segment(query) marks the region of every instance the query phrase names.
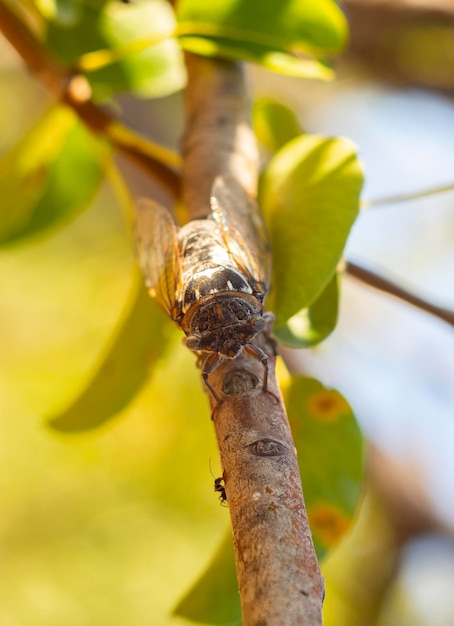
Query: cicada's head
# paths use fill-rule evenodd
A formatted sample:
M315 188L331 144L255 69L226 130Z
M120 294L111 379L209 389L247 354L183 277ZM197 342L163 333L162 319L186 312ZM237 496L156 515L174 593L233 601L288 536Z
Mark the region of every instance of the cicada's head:
M255 297L230 293L218 294L206 298L190 311L191 316L185 320L185 325L184 329L187 334L186 346L193 351L199 351L216 352L228 358L234 358L239 355L245 345L249 343L256 334L265 328L266 322L263 316L262 305Z

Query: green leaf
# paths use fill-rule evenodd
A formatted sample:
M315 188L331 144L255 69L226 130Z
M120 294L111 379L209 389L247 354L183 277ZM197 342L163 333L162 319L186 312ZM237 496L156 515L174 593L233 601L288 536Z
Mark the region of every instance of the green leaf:
M307 308L300 311L290 318L286 323L275 330L275 335L280 342L290 347L301 348L312 346L324 340L334 329L337 322L339 291L339 276L336 272L327 285L313 303ZM268 148L270 152L275 153L296 137L301 136L301 129L293 111L284 105L271 99L264 98L258 100L254 103L253 116L253 124L255 133L259 141Z
M75 125L75 117L66 109L54 108L43 117L31 131L5 156L0 160L0 196L3 200L0 215L0 241L7 241L14 233L19 232L26 227L36 204L43 193L47 182L50 168L55 160L68 132Z
M343 14L332 0L288 0L279 4L272 0L262 0L259 5L247 0L220 0L213 2L206 0L180 0L177 5L178 32L181 46L187 50L204 55L247 60L262 64L272 70L296 76L306 76L330 79L333 73L317 61L307 59L307 55L319 56L339 52L345 44L347 28Z
M353 518L362 489L363 471L363 439L350 406L339 392L326 388L316 380L299 376L294 376L285 394L286 405L297 451L304 494L310 525L318 558L322 559L328 550L334 547L349 529Z
M363 182L363 173L356 155L356 147L347 139L303 135L287 144L271 159L262 176L260 194L260 202L270 237L273 257L272 286L268 307L276 314L276 329L282 326L298 312L311 306L331 280L338 264L350 230L359 211L359 197Z
M69 130L57 156L49 168L46 185L40 198L30 209L27 221L22 223L20 227L10 232L4 241L12 242L22 238L34 235L63 222L74 216L87 206L99 187L104 177L104 172L98 156L100 150L105 150L107 155L107 149L89 133L81 122L76 122L75 126Z
M395 527L381 496L369 487L362 498L361 506L352 529L341 543L328 556L322 564L321 569L325 581L326 599L323 608L323 626L358 626L382 624L383 604L388 602L390 589L394 576L394 565L401 557L401 545L396 540ZM415 621L399 621L391 623L410 624ZM359 592L359 580L362 592Z
M318 344L329 336L336 326L338 314L339 289L340 275L336 272L328 284L316 300L309 308L299 312L288 320L286 324L278 328L274 333L277 339L283 344L293 348L306 348Z
M206 570L178 604L174 611L176 615L204 624L241 624L241 608L237 582L231 532L229 531L226 535Z
M98 188L104 174L97 155L101 145L90 134L69 109L59 107L50 111L37 125L0 163L0 193L3 199L0 217L0 243L8 243L36 234L69 218L87 205Z
M0 243L7 243L33 235L68 218L87 205L97 189L103 177L103 171L97 156L100 146L68 108L56 107L46 114L15 148L0 161L0 194L2 198L2 207L0 217Z
M185 84L185 73L181 50L172 36L176 26L172 9L165 0L151 0L130 5L117 2L82 3L78 7L78 18L71 21L50 21L47 35L47 43L57 58L69 66L77 65L79 58L91 52L103 51L111 63L104 63L105 67L86 73L96 99L106 99L119 92L132 92L141 97L158 97L167 95L183 88Z
M104 178L104 169L103 165L109 153L107 146L94 137L86 128L83 123L78 121L74 128L70 130L50 171L47 185L43 195L35 207L33 217L30 221L27 230L23 235L33 234L56 223L72 217L87 206L97 191Z
M127 406L147 379L151 370L165 349L173 328L168 319L149 296L143 284L142 278L136 277L130 304L127 313L120 323L108 348L105 355L92 378L76 400L64 411L50 420L50 427L62 432L77 432L96 428L112 418Z
M37 8L45 18L55 20L62 24L67 24L67 25L75 23L80 17L79 7L82 3L75 0L32 0Z
M226 38L190 37L191 36L180 37L180 44L182 48L190 52L204 56L223 58L236 61L247 61L262 65L269 70L289 76L310 79L317 79L327 81L332 80L334 75L332 71L318 62L310 59L302 59L293 57L286 53L258 45L252 45L241 42L235 42L234 45Z
M259 142L271 152L275 153L287 143L296 137L302 134L302 129L296 116L290 108L279 102L268 98L259 98L254 102L252 115L254 132Z

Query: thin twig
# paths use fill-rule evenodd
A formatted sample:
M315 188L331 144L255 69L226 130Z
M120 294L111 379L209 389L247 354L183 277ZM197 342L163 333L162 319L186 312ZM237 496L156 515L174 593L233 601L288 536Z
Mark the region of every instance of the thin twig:
M454 312L444 308L436 306L406 290L395 283L372 271L366 269L352 262L348 261L346 264L346 272L354 278L376 289L396 297L403 301L416 307L446 322L454 327Z
M361 208L366 209L378 207L385 205L395 204L419 199L454 191L454 184L450 184L444 186L427 189L419 191L402 194L373 198L369 200L363 200L361 203Z
M174 195L178 194L179 177L173 168L179 166L179 157L169 150L165 149L122 125L117 120L91 100L91 89L85 78L80 74L74 74L59 65L34 34L4 2L0 1L0 29L5 37L18 53L31 72L50 92L58 100L71 107L92 131L103 136L118 150L134 163L139 166L160 182Z
M315 554L305 508L295 451L285 410L276 381L274 346L268 336L262 335L259 343L269 356L268 394L263 388L264 367L260 362L243 354L232 360L225 360L210 376L210 383L218 397L223 400L219 403L209 393L232 524L239 586L244 626L263 624L271 626L320 626L323 585ZM255 196L258 166L255 141L247 120L247 106L241 69L237 64L188 55L187 127L184 145L184 180L183 191L190 218L205 216L209 210L209 196L214 176L227 175L238 181L250 194ZM236 227L242 231L242 219L239 213Z

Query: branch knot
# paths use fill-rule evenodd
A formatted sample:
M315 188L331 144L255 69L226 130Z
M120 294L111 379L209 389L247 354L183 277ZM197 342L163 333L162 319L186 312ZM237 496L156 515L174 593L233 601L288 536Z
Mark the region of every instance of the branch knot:
M253 443L248 446L250 449L250 453L256 456L270 457L271 456L279 456L284 455L287 451L286 446L279 442L275 440L264 438Z

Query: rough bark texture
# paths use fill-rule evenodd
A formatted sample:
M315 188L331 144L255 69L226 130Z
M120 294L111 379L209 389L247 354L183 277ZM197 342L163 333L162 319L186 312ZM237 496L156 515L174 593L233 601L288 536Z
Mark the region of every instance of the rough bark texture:
M316 559L304 503L295 449L274 372L275 360L272 343L264 336L260 338L260 346L266 350L270 358L269 393L262 390L263 366L259 362L245 355L223 364L212 374L211 383L223 400L220 405L212 402L214 424L220 452L223 474L232 523L239 587L245 625L310 625L321 624L321 608L323 597L323 584Z
M238 181L251 196L256 196L258 169L258 154L254 136L249 124L249 117L244 98L244 83L240 65L226 61L204 58L188 53L186 57L189 79L186 100L186 131L183 143L183 200L191 220L209 215L210 210L209 201L211 189L215 177L221 174L228 174Z
M232 524L244 626L316 626L322 623L323 584L315 554L305 508L295 450L285 410L276 381L274 343L263 333L257 341L269 356L268 392L263 389L264 368L261 362L244 354L233 360L225 360L210 376L210 383L222 401L218 403L210 393L214 425L219 448ZM248 116L241 70L236 64L188 55L189 83L187 97L187 128L184 144L184 179L183 192L190 219L208 215L211 186L215 177L222 174L234 177L251 195L255 196L258 161L254 137L247 121ZM241 216L237 226L241 230Z

